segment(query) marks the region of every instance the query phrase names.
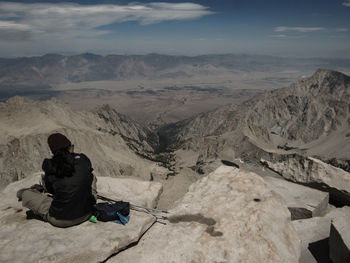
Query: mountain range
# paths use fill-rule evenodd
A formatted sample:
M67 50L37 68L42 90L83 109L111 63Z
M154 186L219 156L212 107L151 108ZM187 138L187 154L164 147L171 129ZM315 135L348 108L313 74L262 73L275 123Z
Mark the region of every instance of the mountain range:
M108 80L117 80L145 78L151 79L168 78L189 77L200 74L218 74L238 72L246 72L259 71L264 72L289 70L298 68L300 70L309 71L317 67L339 68L338 69L350 68L350 60L333 59L297 59L267 56L235 55L230 54L220 55L205 55L192 57L186 56L172 56L155 54L143 55L112 55L102 56L89 53L84 54L69 56L65 56L57 54L48 54L43 56L31 57L7 58L0 58L0 91L4 92L14 88L21 90L26 87L30 87L33 89L44 89L60 83Z

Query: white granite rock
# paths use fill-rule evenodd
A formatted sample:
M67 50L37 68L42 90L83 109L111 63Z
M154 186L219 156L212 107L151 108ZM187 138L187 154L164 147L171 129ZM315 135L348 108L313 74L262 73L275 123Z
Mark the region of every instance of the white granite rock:
M324 217L312 217L314 218L306 219L296 220L292 222L294 226L302 241L302 250L307 250L309 244L315 242L328 238L330 234L330 230L331 222L330 218Z
M130 244L136 242L149 227L151 227L155 220L152 216L142 213L132 211L129 223L124 226L111 222L104 223L100 222L95 223L87 222L80 225L64 229L54 227L48 223L36 220L26 220L25 208L22 208L21 203L17 202L16 191L21 188L30 186L39 181L39 175L35 175L9 185L0 193L0 198L1 202L0 207L0 262L98 262L106 259L111 255L126 247ZM98 178L98 189L100 194L142 205L154 205L160 194L162 187L160 183L145 182L129 179L105 178Z
M237 262L298 262L300 254L300 240L290 221L290 214L284 201L279 195L268 189L262 178L253 173L226 166L221 166L214 172L194 183L190 186L189 191L177 204L171 211L170 218L166 225L156 224L149 230L137 245L122 252L111 258L107 262L144 262L161 263L172 262L176 263Z
M282 175L285 178L292 181L321 187L331 193L333 199L345 204L350 204L350 173L321 161L315 158L309 157L306 158L301 156L296 155L294 156L281 157L282 161L272 162L262 159L261 162L268 166L271 169Z
M281 195L286 202L289 209L291 213L292 220L310 218L316 216L320 216L325 214L328 206L329 196L328 192L324 192L307 187L280 179L272 177L266 176L264 179L270 189Z
M299 263L317 263L316 259L315 259L310 251L310 250L307 249L302 251L301 256L299 260Z
M98 177L97 184L97 188L99 195L105 196L114 200L121 200L130 202L136 205L149 207L154 208L157 204L159 197L162 192L162 184L158 182L152 182L126 178L120 178L113 180L109 177Z
M350 262L350 206L343 206L345 207L335 209L330 212L325 216L331 218L332 222L332 226L331 227L329 245L330 243L330 257L334 262L341 263L346 263Z

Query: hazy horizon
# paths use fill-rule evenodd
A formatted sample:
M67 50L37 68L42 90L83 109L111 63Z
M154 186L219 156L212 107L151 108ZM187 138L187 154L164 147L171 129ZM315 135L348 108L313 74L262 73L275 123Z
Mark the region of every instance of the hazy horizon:
M235 54L262 55L297 58L350 58L350 0L344 0L326 1L328 0L288 1L267 0L263 2L256 0L243 1L239 0L233 1L224 0L216 1L205 0L191 1L168 0L160 2L153 1L95 0L70 0L66 1L46 0L21 0L13 1L0 1L0 57L40 56L49 53L68 55L72 54L91 53L104 55L111 54L127 55L156 53L160 54L193 56L209 54Z
M7 55L0 56L0 58L8 59L21 58L41 57L47 55L56 55L68 57L73 56L78 56L86 54L90 54L99 56L103 57L110 56L148 56L152 55L167 56L178 56L189 57L212 56L222 56L224 55L242 57L246 56L249 57L266 57L286 59L311 60L315 59L316 60L342 60L349 61L350 57L348 58L340 57L336 57L308 56L310 57L304 56L295 56L273 55L268 54L248 53L210 53L196 54L190 55L192 54L170 53L159 53L155 52L135 53L102 53L104 52L99 53L91 51L77 52L71 52L68 51L64 52L52 52L23 55Z

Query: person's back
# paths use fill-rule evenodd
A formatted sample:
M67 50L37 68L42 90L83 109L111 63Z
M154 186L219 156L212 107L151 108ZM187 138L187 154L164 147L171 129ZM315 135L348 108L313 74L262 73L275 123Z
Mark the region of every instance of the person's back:
M74 169L70 175L63 177L58 177L55 173L53 161L52 159L45 159L42 166L45 173L44 180L46 188L53 196L53 200L48 214L56 219L69 220L83 216L92 211L95 200L93 196L92 197L91 187L93 179L91 163L89 159L83 154L79 154L69 153L68 158L72 158L74 163L73 167Z
M75 154L73 151L73 146L69 140L62 134L56 133L49 136L48 143L53 155L52 159L45 159L42 166L45 173L43 180L45 192L41 193L35 189L22 189L17 193L17 197L22 200L22 205L32 210L34 214L38 215L43 219L58 227L67 227L79 224L89 219L93 211L93 207L96 202L93 192L95 187L92 187L96 182L92 173L93 169L90 160L83 154Z

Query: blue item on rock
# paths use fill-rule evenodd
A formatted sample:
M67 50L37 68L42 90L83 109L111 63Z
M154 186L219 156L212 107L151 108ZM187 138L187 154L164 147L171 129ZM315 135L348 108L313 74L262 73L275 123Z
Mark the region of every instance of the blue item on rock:
M123 216L121 213L117 212L118 217L119 215L119 221L118 219L113 221L114 222L120 224L125 225L129 222L130 218L129 214L128 216Z

